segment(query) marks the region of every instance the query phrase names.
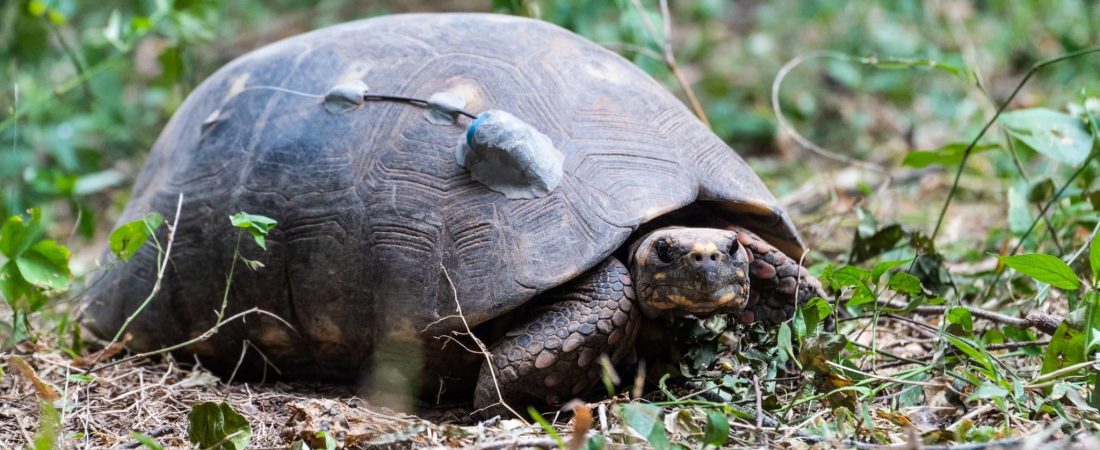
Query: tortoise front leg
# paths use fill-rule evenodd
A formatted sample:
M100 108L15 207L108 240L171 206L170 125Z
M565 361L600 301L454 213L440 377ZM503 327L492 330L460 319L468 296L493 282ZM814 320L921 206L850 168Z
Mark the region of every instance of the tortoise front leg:
M490 358L482 364L475 394L474 406L483 412L498 413L500 399L516 410L527 405L557 404L590 388L599 379L601 367L596 360L599 355L607 353L612 363L618 362L633 346L640 316L634 304L634 292L628 271L622 263L612 257L568 284L543 294L531 301L537 306L521 324L510 331L490 349ZM500 391L499 398L490 369L490 360Z
M819 281L808 274L805 268L799 265L799 261L794 260L752 232L740 227L728 227L738 233L738 240L750 254L750 287L749 300L740 320L746 325L761 320L768 326L777 325L793 316L796 306L801 305L816 296L826 297Z

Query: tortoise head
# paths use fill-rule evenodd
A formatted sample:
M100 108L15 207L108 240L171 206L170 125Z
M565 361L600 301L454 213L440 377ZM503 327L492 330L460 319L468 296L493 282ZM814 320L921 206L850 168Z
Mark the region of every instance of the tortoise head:
M630 257L631 274L638 293L638 301L645 315L652 318L663 315L677 316L688 315L705 316L716 313L739 313L746 306L749 290L749 259L746 251L738 241L736 231L707 228L672 228L657 229L639 239L631 248Z

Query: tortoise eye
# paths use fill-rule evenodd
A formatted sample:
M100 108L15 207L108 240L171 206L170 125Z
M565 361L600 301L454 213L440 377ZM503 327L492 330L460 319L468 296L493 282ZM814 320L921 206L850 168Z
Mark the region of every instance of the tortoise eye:
M655 252L658 256L659 260L665 263L671 263L673 259L671 252L671 247L666 240L662 239L657 241L655 245Z

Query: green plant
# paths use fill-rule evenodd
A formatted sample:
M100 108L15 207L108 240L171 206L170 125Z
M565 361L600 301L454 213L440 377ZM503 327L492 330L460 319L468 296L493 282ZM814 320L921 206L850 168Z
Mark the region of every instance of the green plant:
M0 227L0 253L3 257L3 263L0 267L0 293L13 311L8 338L12 344L28 337L28 316L38 311L47 303L49 293L67 289L73 276L69 268L70 251L53 240L42 239L42 217L40 209L31 209L26 217L19 215L10 216Z
M252 428L248 421L229 405L225 403L204 402L192 406L191 410L188 415L188 424L187 433L189 441L197 448L215 450L243 450L247 448L252 434Z

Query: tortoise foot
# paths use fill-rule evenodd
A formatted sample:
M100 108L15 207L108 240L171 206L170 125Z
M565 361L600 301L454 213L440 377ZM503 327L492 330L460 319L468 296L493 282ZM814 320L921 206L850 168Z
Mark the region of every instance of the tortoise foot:
M600 379L601 366L596 359L605 353L613 364L617 362L632 348L640 317L634 298L632 282L625 266L613 257L566 285L547 292L532 300L536 307L529 312L525 321L510 331L490 349L492 367L487 359L482 365L475 393L474 404L480 415L485 417L506 412L501 400L520 413L529 405L537 406L554 405L583 393Z
M738 233L738 240L750 253L750 290L748 303L740 319L746 325L756 322L762 322L769 326L777 325L793 316L796 308L816 296L825 297L825 293L819 280L809 275L805 268L800 266L798 261L794 260L752 232L740 227L730 227Z

